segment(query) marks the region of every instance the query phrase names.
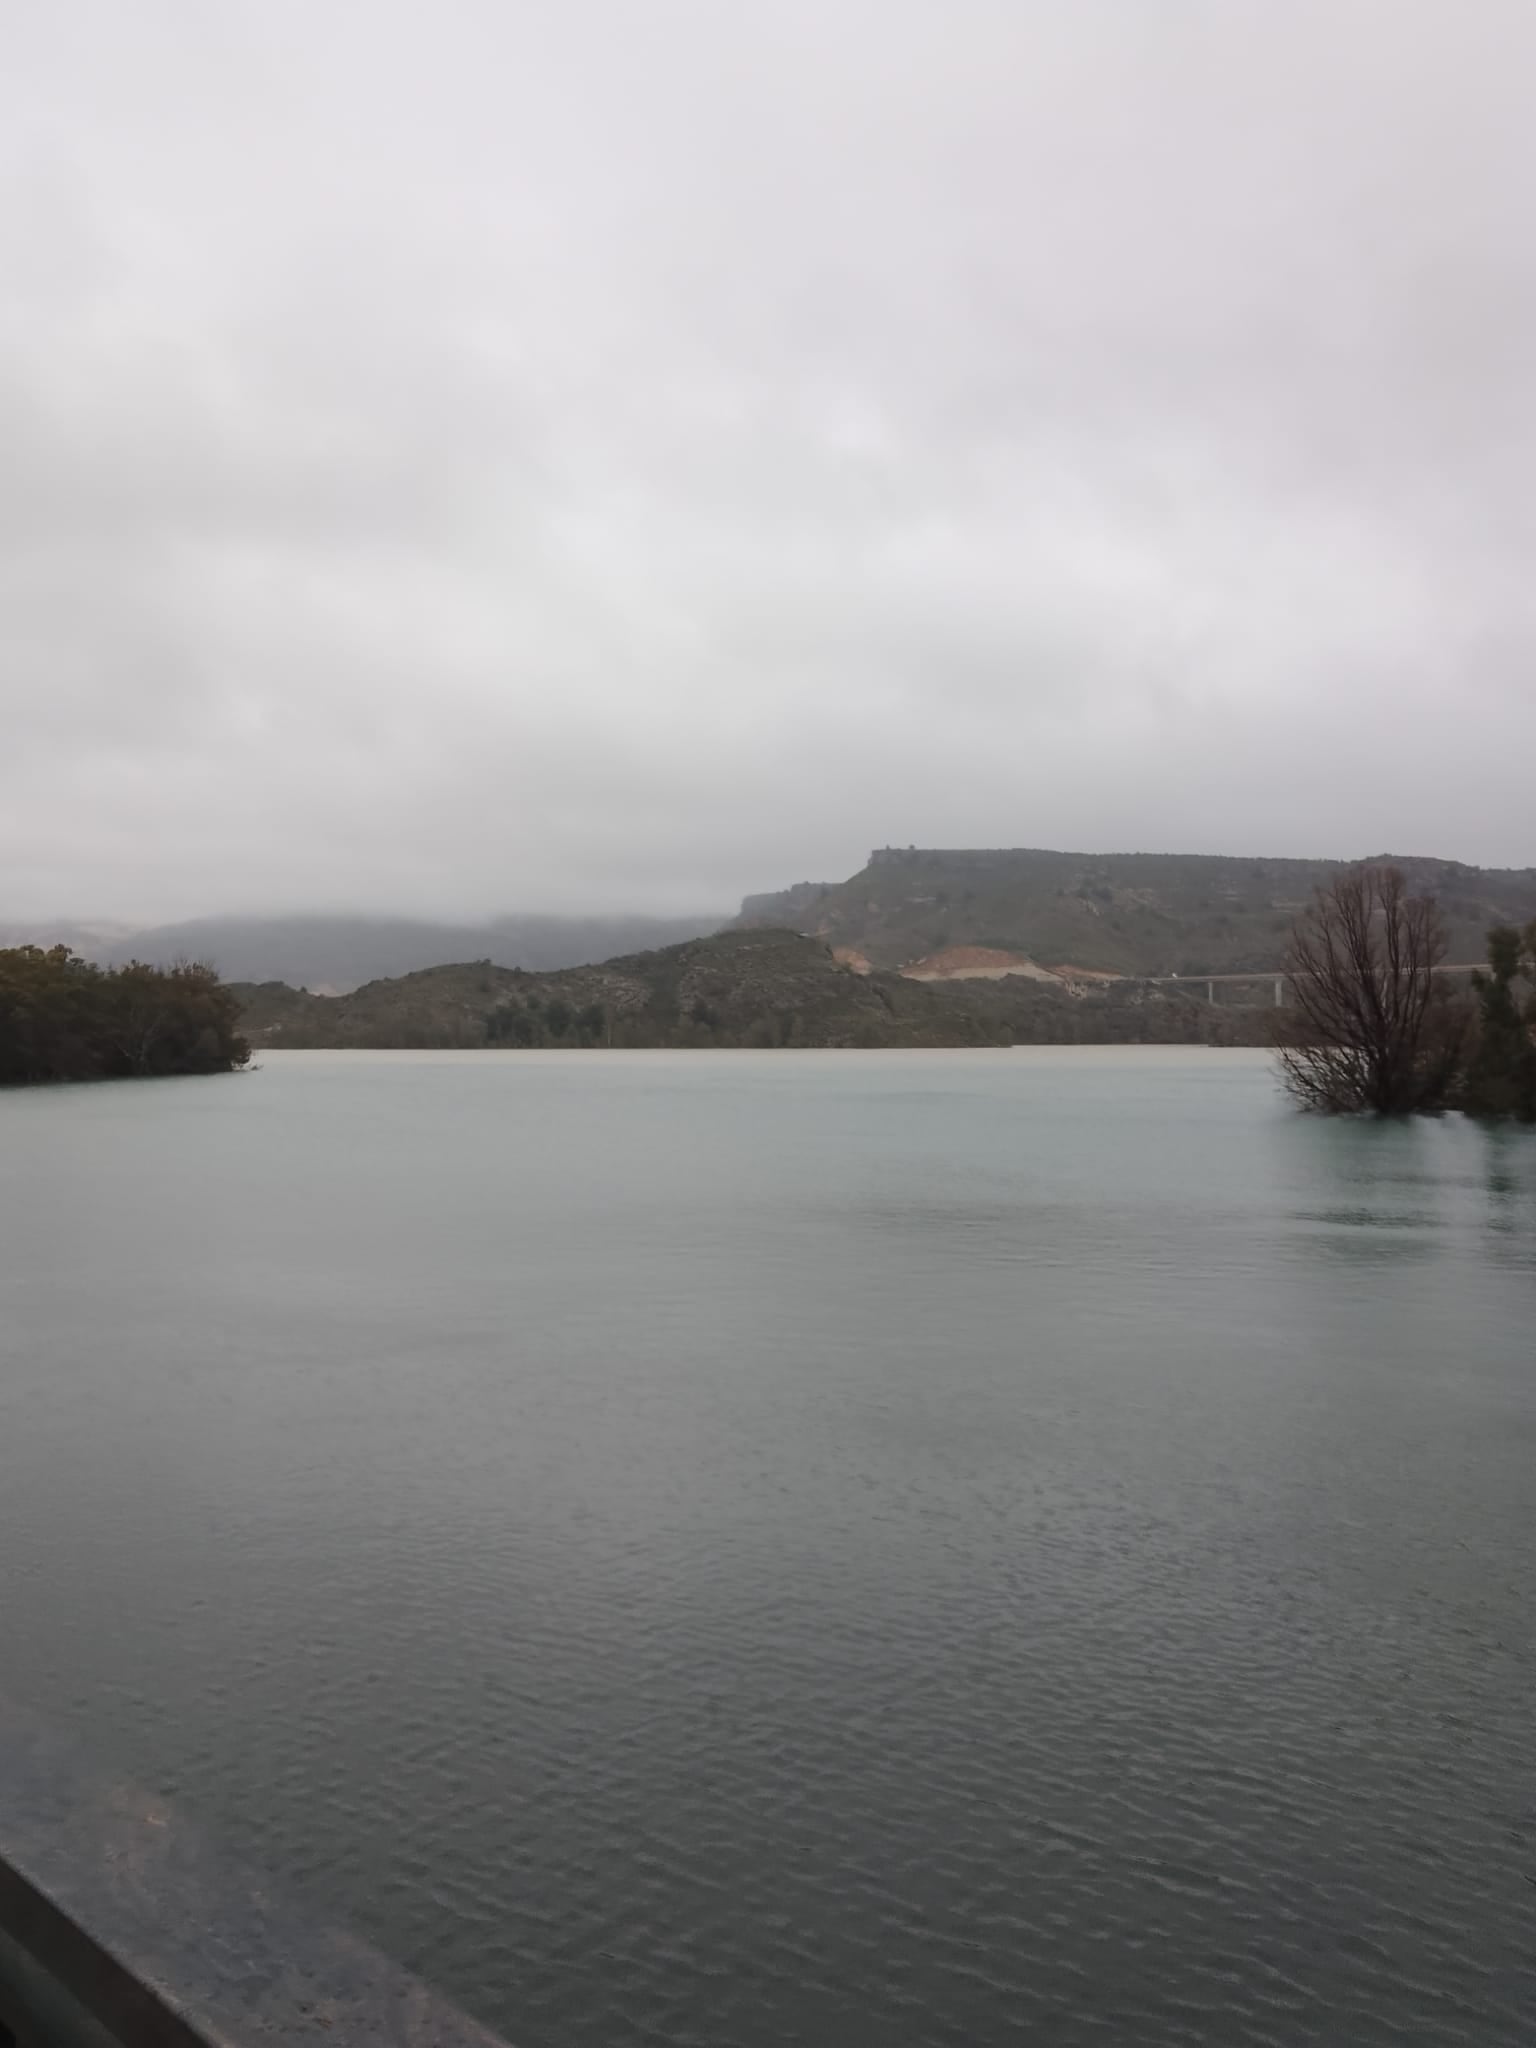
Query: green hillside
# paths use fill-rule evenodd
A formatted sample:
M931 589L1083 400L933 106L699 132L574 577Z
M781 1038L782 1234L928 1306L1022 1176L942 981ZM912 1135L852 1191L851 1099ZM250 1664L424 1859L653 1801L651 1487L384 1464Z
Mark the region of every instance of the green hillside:
M1256 1042L1264 1015L1130 983L1079 997L1025 978L930 987L889 973L859 974L837 962L826 943L784 930L752 927L595 965L539 975L474 962L373 982L345 996L316 996L276 983L236 986L247 1032L257 1046L354 1047L700 1047L1000 1045L1041 1042Z

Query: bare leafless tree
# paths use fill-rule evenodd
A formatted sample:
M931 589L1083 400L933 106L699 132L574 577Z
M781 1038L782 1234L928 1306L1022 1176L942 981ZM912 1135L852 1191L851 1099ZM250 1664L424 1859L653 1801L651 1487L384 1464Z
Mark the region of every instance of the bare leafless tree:
M1293 926L1287 958L1292 1007L1276 1013L1278 1050L1285 1084L1301 1107L1321 1112L1393 1115L1436 1110L1444 1105L1457 1079L1465 1019L1435 976L1447 948L1442 922L1433 898L1409 895L1402 872L1387 865L1367 865L1341 875L1319 890Z

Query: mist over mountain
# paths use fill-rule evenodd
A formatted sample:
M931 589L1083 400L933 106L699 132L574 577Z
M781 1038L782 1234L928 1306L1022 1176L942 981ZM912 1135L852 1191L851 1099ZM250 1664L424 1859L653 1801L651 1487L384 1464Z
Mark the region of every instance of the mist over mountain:
M0 948L35 945L45 949L62 945L84 958L106 965L111 949L128 937L134 927L128 924L109 921L43 917L0 919Z
M335 915L203 918L143 928L85 922L19 921L0 926L0 944L66 944L86 958L110 966L135 958L158 965L191 958L212 966L227 982L283 982L296 988L343 994L367 982L460 962L486 960L499 967L546 971L587 964L620 954L665 946L715 930L727 915L702 913L691 917L509 915L484 923L450 923L416 919Z
M1042 970L1133 977L1257 973L1281 968L1291 921L1314 889L1351 864L1347 861L1165 853L1093 853L1046 849L885 847L847 880L800 883L745 898L735 919L724 911L687 916L510 914L480 923L337 914L208 917L138 928L92 920L0 922L0 944L62 944L103 965L195 959L210 965L227 981L343 995L370 983L471 962L534 972L556 972L668 947L731 927L784 927L824 941L851 965L948 979ZM1536 918L1536 868L1491 869L1435 857L1402 857L1410 885L1440 902L1454 962L1481 961L1488 927Z

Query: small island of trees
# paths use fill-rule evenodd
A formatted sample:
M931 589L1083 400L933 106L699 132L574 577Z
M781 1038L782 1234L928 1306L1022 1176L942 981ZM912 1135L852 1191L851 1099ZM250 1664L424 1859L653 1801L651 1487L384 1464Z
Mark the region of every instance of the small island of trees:
M163 969L136 962L114 969L102 969L62 947L0 949L0 1085L228 1072L245 1065L250 1049L241 1034L239 1004L209 967L187 961Z

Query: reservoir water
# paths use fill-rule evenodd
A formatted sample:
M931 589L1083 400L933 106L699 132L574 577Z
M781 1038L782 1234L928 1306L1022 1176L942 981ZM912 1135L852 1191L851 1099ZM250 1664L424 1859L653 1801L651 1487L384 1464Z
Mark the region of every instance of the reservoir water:
M1536 1137L1446 1122L1385 1127L1294 1118L1252 1053L1070 1049L968 1054L265 1054L254 1074L0 1096L0 1685L108 1765L162 1790L333 1918L352 1923L520 2044L767 2044L1522 2043L1536 2030Z

